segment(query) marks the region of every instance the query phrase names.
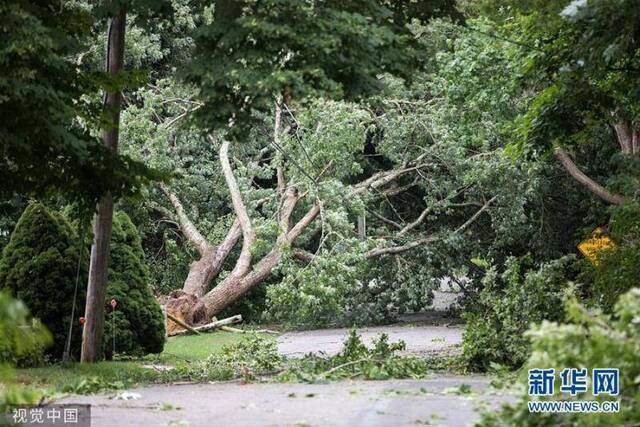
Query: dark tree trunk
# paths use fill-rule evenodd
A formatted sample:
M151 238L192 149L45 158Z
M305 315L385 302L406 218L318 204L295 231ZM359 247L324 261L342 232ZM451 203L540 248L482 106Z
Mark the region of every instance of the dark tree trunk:
M85 313L86 322L84 326L81 356L81 362L90 363L96 361L101 355L101 344L104 328L104 309L112 227L113 211L113 198L111 194L106 194L101 199L98 204L93 226L94 238L91 254ZM116 16L111 19L108 32L108 45L106 71L111 75L116 75L122 70L124 50L126 11L123 6ZM117 151L121 102L122 96L120 92L107 93L105 100L105 108L111 115L111 126L103 131L102 139L105 145L115 152Z

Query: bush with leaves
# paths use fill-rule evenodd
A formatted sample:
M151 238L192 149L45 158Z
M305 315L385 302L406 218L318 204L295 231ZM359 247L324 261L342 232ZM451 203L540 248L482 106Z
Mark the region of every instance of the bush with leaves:
M563 297L570 288L570 281L575 275L575 256L566 256L560 259L543 264L536 269L529 257L517 258L511 257L506 260L504 269L500 274L494 265L489 268L482 280L482 288L479 294L479 307L463 314L467 324L463 337L463 360L472 369L485 370L493 363L516 367L520 366L529 356L530 346L529 339L524 334L531 324L547 320L564 320Z
M589 287L592 291L592 298L595 304L606 312L612 312L615 304L620 295L632 288L640 286L640 207L636 202L613 208L609 224L611 238L615 244L614 248L605 249L598 253L598 260L597 265L585 262L585 267L580 277Z
M18 221L8 245L4 248L0 268L0 286L25 303L34 317L39 319L53 334L53 345L46 351L56 358L61 357L67 337L78 268L79 247L76 235L63 216L48 209L40 203L30 203ZM81 270L78 291L77 308L82 307L85 299L84 284L85 271ZM82 330L76 327L72 339L73 348L79 349ZM85 253L84 260L88 259Z
M515 403L504 407L500 412L484 414L481 426L533 426L554 425L587 427L594 426L635 426L640 418L640 345L640 288L634 288L621 296L616 304L613 316L589 311L574 299L568 300L567 309L569 323L564 324L546 321L526 333L532 340L532 353L527 362L527 368L553 368L558 372L567 367L586 368L590 373L593 368L604 367L618 368L620 373L619 381L620 393L614 398L620 402L620 411L615 413L535 413L529 412L527 403L531 398L524 389L521 399ZM613 400L607 395L579 394L573 397L565 393L560 395L557 383L555 395L543 398L545 400ZM523 390L527 383L527 379L522 377Z
M177 367L180 374L192 380L202 381L225 380L241 377L246 380L253 380L259 375L268 374L281 369L285 358L278 353L276 341L255 335L250 335L247 339L235 344L223 346L220 353L211 355L207 359Z
M32 365L42 360L44 349L51 344L51 335L44 325L37 319L32 319L26 306L21 301L13 299L7 292L1 291L0 296L0 364L9 364L15 366Z
M427 375L427 360L412 356L401 356L396 353L405 349L405 343L401 341L390 343L386 334L380 334L373 344L372 348L367 347L355 330L351 330L349 335L345 341L341 352L334 356L327 357L311 353L298 360L294 360L286 371L280 374L277 379L281 381L296 381L313 382L327 380L351 379L382 380L393 378L399 379L406 378L420 378Z
M51 344L51 335L39 321L30 317L28 310L22 302L13 298L6 292L0 292L0 414L13 405L33 404L37 399L37 393L27 388L9 385L9 380L13 374L12 367L16 365L30 365L41 360L44 348Z
M27 208L18 222L0 262L0 286L7 289L14 295L23 300L34 316L42 321L53 334L53 346L48 351L53 358L61 358L67 337L77 274L80 242L72 227L64 216L38 203L32 203ZM105 332L103 346L107 356L111 356L114 320L117 332L116 339L116 351L121 353L136 354L162 351L164 340L164 321L160 307L149 287L149 274L137 230L126 214L119 212L114 217L111 260L105 305L113 298L118 301L115 317L110 312L106 314ZM85 301L86 271L81 264L76 309L77 317L81 316ZM82 332L81 327L74 327L72 339L72 354L78 354ZM89 260L86 251L82 259Z
M139 235L135 226L125 212L115 212L113 226L111 256L106 297L106 301L117 300L116 311L110 310L106 313L103 347L106 357L111 358L114 344L114 325L115 327L115 352L135 355L151 353L160 353L163 349L165 338L165 330L164 319L161 308L150 287L150 277Z

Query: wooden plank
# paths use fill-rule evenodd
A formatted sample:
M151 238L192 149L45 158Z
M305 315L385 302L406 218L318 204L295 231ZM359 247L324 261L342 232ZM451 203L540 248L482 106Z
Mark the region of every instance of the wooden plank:
M172 333L170 336L184 335L190 333L191 329L197 333L199 333L221 328L223 326L242 322L242 315L236 315L231 317L219 320L214 321L208 324L195 327L190 327L190 329L185 330Z
M179 319L167 312L167 316L168 318L184 328L188 331L196 334L200 334L200 332L196 329Z

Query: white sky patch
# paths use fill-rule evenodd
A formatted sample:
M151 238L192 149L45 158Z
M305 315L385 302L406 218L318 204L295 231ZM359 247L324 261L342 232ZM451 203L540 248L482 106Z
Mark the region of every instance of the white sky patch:
M564 8L560 14L562 16L569 19L576 19L581 9L587 6L587 0L574 0L568 5Z

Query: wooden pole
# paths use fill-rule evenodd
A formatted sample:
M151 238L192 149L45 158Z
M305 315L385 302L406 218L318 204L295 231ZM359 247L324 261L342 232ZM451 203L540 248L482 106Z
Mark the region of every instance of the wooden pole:
M93 363L101 357L101 347L104 329L105 314L104 310L113 216L113 196L108 192L101 199L98 204L94 220L94 239L91 254L85 311L86 324L84 325L81 356L81 363ZM126 12L123 5L116 15L109 22L106 71L111 76L117 75L123 69ZM104 145L111 150L117 152L120 113L122 94L117 91L107 93L104 102L104 107L111 116L112 123L108 129L103 130L102 137Z

